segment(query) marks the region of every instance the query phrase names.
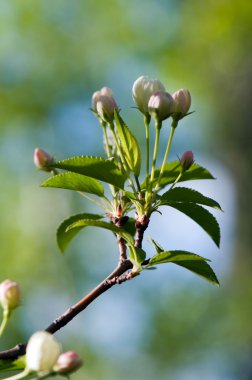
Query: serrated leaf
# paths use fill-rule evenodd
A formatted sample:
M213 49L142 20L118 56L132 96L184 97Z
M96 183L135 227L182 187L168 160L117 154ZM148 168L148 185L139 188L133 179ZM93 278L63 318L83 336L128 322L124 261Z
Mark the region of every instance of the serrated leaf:
M165 251L154 256L150 260L148 265L156 265L166 263L173 263L183 267L187 269L209 281L215 284L219 285L219 282L213 270L210 265L205 261L209 261L208 260L200 256L190 252L184 251L177 250L173 251Z
M99 181L90 177L83 175L70 172L65 172L67 173L62 173L51 177L41 184L42 187L49 187L66 189L78 191L85 192L97 195L102 197L104 195L104 191L103 187Z
M187 202L199 204L215 208L219 210L221 210L221 208L219 204L214 200L210 198L205 196L199 192L195 190L189 188L181 187L176 187L176 188L169 190L160 197L160 205L168 205L173 202L180 202L187 203Z
M169 204L169 206L174 208L180 211L185 214L192 219L204 229L216 244L219 248L220 242L220 230L219 225L214 216L207 210L201 206L198 205L193 203L184 203L174 202Z
M120 228L111 223L109 223L104 221L94 220L84 218L75 222L69 226L68 227L66 231L71 231L77 228L79 233L79 230L85 227L90 226L102 228L107 229L119 235L120 236L127 242L131 245L134 245L134 240L131 234L127 232L122 228Z
M115 120L117 128L118 134L124 154L125 154L125 158L130 169L137 177L139 176L141 168L141 153L140 148L136 139L123 120L117 111L116 109L115 112Z
M56 236L57 238L57 242L58 246L62 253L63 252L64 252L68 245L71 241L78 233L82 228L83 227L73 229L66 231L68 227L79 220L85 219L89 219L98 220L103 218L103 216L102 215L86 213L81 213L83 214L77 214L70 217L62 222L58 227Z
M188 169L188 170L184 172L182 176L178 182L180 182L192 180L215 179L210 172L206 169L195 163ZM181 166L179 161L175 161L166 164L164 172L160 182L160 189L164 188L166 185L171 184L176 180L181 170ZM154 178L153 187L156 183L160 172L160 168L157 168L154 173ZM146 188L146 181L144 181L141 186L142 190Z
M52 166L55 168L61 169L80 174L103 181L110 184L122 189L124 188L124 183L127 178L126 174L122 174L115 161L111 159L104 159L100 157L84 156L79 156L66 159L62 161L55 162Z
M135 261L139 264L142 264L146 257L146 253L143 249L132 246L131 245L129 249L130 253L129 258L134 260Z

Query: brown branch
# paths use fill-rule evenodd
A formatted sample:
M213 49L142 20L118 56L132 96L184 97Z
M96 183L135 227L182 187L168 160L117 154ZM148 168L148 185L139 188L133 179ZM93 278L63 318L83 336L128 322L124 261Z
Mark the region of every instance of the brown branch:
M135 247L140 248L142 248L142 243L145 230L148 228L149 221L149 217L147 215L143 215L140 219L137 214L136 217L136 234L135 243Z
M119 284L132 278L131 273L124 273L132 268L132 264L129 260L125 260L120 262L113 272L95 288L88 294L64 313L52 322L45 330L46 331L52 334L59 330L66 325L77 315L82 311L89 305L97 298L113 286ZM5 360L15 360L20 356L25 354L26 350L26 344L19 344L14 347L8 350L0 352L0 359Z

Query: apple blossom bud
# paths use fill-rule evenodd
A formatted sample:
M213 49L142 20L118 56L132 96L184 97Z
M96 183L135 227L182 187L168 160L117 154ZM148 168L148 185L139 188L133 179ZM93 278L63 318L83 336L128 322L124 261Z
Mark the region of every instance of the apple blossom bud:
M111 123L114 119L114 112L116 108L117 110L117 106L113 97L106 95L100 95L96 104L96 109L97 113L102 120L102 121Z
M189 91L185 89L181 89L177 91L172 95L172 96L174 100L174 105L173 118L177 120L179 120L183 118L186 115L190 108L191 104L191 96Z
M180 159L181 169L182 172L184 172L189 169L192 165L194 161L194 156L192 151L187 151L185 152L184 152Z
M54 367L53 368L54 372L56 372L63 375L67 375L72 373L79 369L83 364L83 361L76 352L72 351L62 353L59 357Z
M141 76L134 82L132 90L133 99L140 111L141 112L146 115L148 114L148 103L150 98L155 92L160 91L165 91L165 88L163 84L159 80L155 79L151 79L146 76Z
M19 285L15 282L9 279L4 280L0 285L0 302L4 310L11 310L16 308L20 303L20 290Z
M171 115L173 111L173 100L172 96L168 93L164 91L159 91L155 93L150 97L148 105L149 113L159 122L163 121Z
M26 367L28 370L35 371L40 375L46 374L52 372L61 351L61 347L59 343L55 339L52 335L45 331L38 331L32 335L28 342L26 352Z
M37 168L44 171L51 171L50 165L54 162L54 158L42 149L38 148L36 148L34 152L34 163Z

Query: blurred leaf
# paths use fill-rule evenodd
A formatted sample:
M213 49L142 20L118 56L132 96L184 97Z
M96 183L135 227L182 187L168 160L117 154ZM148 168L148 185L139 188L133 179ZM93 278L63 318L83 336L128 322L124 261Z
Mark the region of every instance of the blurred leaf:
M25 366L25 355L24 355L13 361L9 360L0 360L0 371L2 374L6 372L6 377L9 377L10 375L11 374L7 372L14 371L19 371L24 370Z
M136 231L135 224L136 222L134 218L130 217L127 222L123 227L125 231L126 231L132 235L134 238Z
M174 208L180 211L188 216L192 219L198 224L206 231L216 244L219 248L220 242L220 230L219 225L215 218L209 211L202 207L196 204L190 203L184 203L174 202L169 204L169 206Z
M115 109L115 120L117 128L118 134L122 147L123 151L125 154L125 158L130 169L137 177L139 176L141 168L141 152L137 141L117 111Z
M57 235L56 233L58 247L62 251L60 252L64 252L70 242L78 233L82 228L83 227L73 229L66 231L69 226L73 224L73 223L82 219L91 219L96 220L101 219L104 217L101 215L99 215L87 213L83 213L81 214L77 214L70 217L62 222L59 226L57 230Z
M203 195L199 192L195 190L189 188L179 187L178 187L173 189L169 190L160 197L160 205L169 205L174 202L193 203L200 204L215 208L219 210L221 210L221 208L219 204L214 200Z
M187 269L209 281L219 286L219 282L214 272L210 266L206 261L210 261L202 257L193 253L185 251L176 250L174 251L166 251L162 252L151 258L148 265L156 265L166 263L173 263L183 267Z
M138 264L142 264L146 257L146 253L143 249L132 246L131 245L129 249L130 251L130 256L129 254L130 259L134 259L132 260L138 263Z
M67 231L71 231L77 228L78 229L77 233L78 232L83 228L89 226L97 227L107 229L120 236L127 242L131 245L134 245L134 240L131 234L130 234L123 229L116 226L114 224L103 221L95 220L84 218L81 219L68 226Z
M42 187L50 187L67 189L72 190L85 192L97 195L102 197L104 195L104 191L103 187L99 181L90 177L83 175L70 172L65 172L67 173L62 173L51 177L41 184Z
M108 159L103 159L102 157L84 156L79 156L70 158L57 162L52 165L55 168L57 168L80 174L106 182L111 184L122 189L124 188L124 183L127 177L125 174L122 174L115 161Z
M153 244L154 244L156 251L157 255L158 254L164 251L163 247L156 241L153 239L149 237L149 241Z
M182 176L178 182L181 182L191 180L214 179L215 179L210 172L206 169L195 163L194 163L188 170L184 172ZM164 188L166 185L171 184L176 180L181 171L181 166L179 161L173 161L175 162L166 163L164 172L160 182L160 188ZM160 170L160 168L159 168L155 170L154 177L153 185L155 185L159 176ZM146 180L142 183L141 188L145 189L146 185Z

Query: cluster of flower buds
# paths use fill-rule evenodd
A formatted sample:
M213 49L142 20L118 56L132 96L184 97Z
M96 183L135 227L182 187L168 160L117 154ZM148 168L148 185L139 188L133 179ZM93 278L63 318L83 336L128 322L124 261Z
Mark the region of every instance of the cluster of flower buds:
M52 165L54 161L54 159L52 156L42 149L38 148L36 148L34 152L34 163L37 168L43 171L50 172L51 170L50 165Z
M64 375L68 375L75 371L82 366L83 362L76 352L71 351L67 352L61 354L61 346L55 339L52 335L45 331L38 331L32 335L28 342L26 352L26 369L27 373L36 372L40 378L49 374L53 374L58 373Z
M103 123L111 123L114 119L114 113L115 109L118 109L117 105L113 96L112 90L108 87L104 87L100 90L95 92L92 97L92 108L93 110L98 116Z
M0 302L3 309L6 310L10 311L16 308L20 303L20 290L19 286L16 282L9 279L4 280L0 285Z
M189 90L180 89L171 95L166 91L164 86L159 80L155 79L151 79L145 76L141 76L134 82L132 90L133 98L138 108L144 115L148 115L154 117L159 123L166 119L171 115L175 121L182 119L188 112L190 108L191 104L191 98Z

